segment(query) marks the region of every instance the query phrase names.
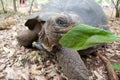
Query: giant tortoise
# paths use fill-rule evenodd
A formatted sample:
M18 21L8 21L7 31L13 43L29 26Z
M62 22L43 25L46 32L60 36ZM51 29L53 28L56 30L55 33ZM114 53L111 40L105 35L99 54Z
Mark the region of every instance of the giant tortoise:
M63 73L67 76L69 80L89 80L89 73L86 67L79 54L86 54L95 52L99 47L100 46L96 46L80 51L75 51L61 46L58 42L61 37L74 26L82 23L85 24L100 28L107 29L106 23L107 25L107 20L105 15L101 7L93 0L50 0L47 5L42 6L42 10L39 12L31 15L28 19L24 25L28 27L28 30L20 33L19 34L17 38L19 43L24 46L27 47L31 46L32 42L34 41L38 41L41 46L50 53L53 52L56 54L59 65L62 67Z

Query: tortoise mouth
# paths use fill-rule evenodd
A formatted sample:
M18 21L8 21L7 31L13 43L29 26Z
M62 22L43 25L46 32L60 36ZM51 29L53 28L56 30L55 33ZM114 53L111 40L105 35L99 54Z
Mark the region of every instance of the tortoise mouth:
M56 31L53 33L60 34L65 34L67 32L63 31Z

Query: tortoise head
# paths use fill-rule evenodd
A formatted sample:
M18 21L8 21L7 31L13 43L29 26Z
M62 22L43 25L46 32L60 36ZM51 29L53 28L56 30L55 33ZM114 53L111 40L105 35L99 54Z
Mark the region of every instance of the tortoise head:
M82 22L80 19L80 17L74 14L57 14L53 16L51 16L49 17L47 21L46 21L42 27L41 31L39 33L39 40L42 44L44 47L45 48L49 51L52 51L54 46L60 46L59 43L58 44L60 38L73 27L78 24Z
M60 38L73 27L78 24L81 23L83 23L79 15L75 14L76 13L72 13L66 14L68 13L63 13L47 12L40 12L42 13L37 13L30 16L28 20L26 21L25 26L27 26L29 30L30 30L36 33L37 35L38 33L39 40L38 40L47 51L52 51L54 46L60 46L59 43L58 44Z

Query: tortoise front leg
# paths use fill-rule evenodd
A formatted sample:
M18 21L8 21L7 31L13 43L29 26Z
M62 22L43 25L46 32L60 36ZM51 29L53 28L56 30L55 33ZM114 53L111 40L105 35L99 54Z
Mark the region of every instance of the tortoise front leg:
M19 44L25 47L32 47L32 45L33 41L37 41L38 39L38 33L40 32L41 28L41 23L39 22L37 22L35 26L30 26L34 28L31 30L29 29L19 32L17 38ZM32 24L32 23L31 22L31 24Z
M59 65L59 67L60 65L62 69L64 74L66 75L67 78L68 76L68 80L89 80L89 73L85 65L80 56L78 52L67 48L62 47L60 50L60 52L59 50L56 54Z
M22 32L18 33L17 40L19 44L25 47L32 47L32 42L37 40L38 38L38 34L36 32L29 30L23 30L25 31L20 31Z
M57 51L55 51L56 53L57 60L59 65L62 69L63 73L67 76L65 77L68 77L68 80L89 80L89 73L85 65L80 56L78 52L67 48L62 47ZM40 50L44 50L47 51L42 47L41 43L37 42L34 44L33 45L33 46Z

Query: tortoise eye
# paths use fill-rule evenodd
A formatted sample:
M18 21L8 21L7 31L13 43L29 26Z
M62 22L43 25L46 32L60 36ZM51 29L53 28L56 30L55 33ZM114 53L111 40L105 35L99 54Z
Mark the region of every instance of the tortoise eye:
M67 24L67 20L63 19L65 18L60 17L56 19L56 22L59 27L67 27L68 23Z

